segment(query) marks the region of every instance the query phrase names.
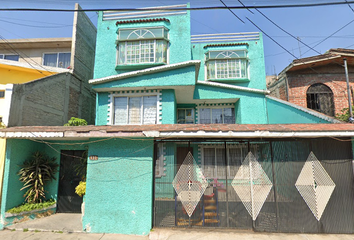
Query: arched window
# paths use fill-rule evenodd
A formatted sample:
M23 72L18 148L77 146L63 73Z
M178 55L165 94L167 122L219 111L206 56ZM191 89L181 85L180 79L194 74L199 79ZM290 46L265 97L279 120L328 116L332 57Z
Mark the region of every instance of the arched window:
M334 106L333 93L330 88L323 84L319 83L310 86L307 91L307 107L330 116L334 116Z

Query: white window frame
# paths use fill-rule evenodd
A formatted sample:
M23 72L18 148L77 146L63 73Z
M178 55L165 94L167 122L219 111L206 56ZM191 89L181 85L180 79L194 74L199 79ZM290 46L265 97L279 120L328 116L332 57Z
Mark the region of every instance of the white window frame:
M224 57L222 58L208 59L206 57L205 64L205 79L208 80L214 80L241 79L249 79L249 61L248 57L236 57L232 55L238 51L244 51L248 55L247 50L243 49L239 49L237 50L231 50L219 51L221 52L217 55L224 55ZM240 70L240 72L239 76L233 77L229 77L230 67L229 60L236 60ZM217 62L226 62L227 64L227 68L228 76L224 78L218 78L218 73ZM211 78L208 78L209 73L208 65L212 64L209 62L214 62L215 76ZM243 61L245 61L247 65L246 68L246 76L242 76L241 68L242 68ZM208 51L207 54L209 54L209 52L216 52L214 51Z
M156 115L155 124L158 124L159 122L159 94L157 93L147 93L143 94L113 94L112 97L112 110L111 121L112 125L137 125L135 124L130 124L129 121L129 98L135 98L139 97L141 98L151 96L156 96ZM126 97L127 99L127 107L126 111L128 112L127 115L126 123L124 124L115 124L115 108L114 104L115 102L115 98L119 98L117 97ZM145 105L141 104L140 109L140 115L141 117L139 126L140 125L144 125L143 122L144 117L143 116L143 112L144 106Z
M128 28L123 30L131 30L132 32L140 30L147 30L155 28L164 28L167 32L167 39L163 38L155 38L157 39L151 38L147 38L145 40L142 36L138 41L137 39L129 40L130 39L122 40L117 39L117 46L118 46L116 62L118 63L116 64L122 66L126 65L131 66L131 65L148 64L153 64L158 63L165 64L169 64L169 39L170 35L168 30L166 27L160 26L155 26L157 27L137 28ZM130 42L139 42L140 50L141 48L141 43L144 41L153 41L154 45L154 61L152 62L147 62L131 63L127 63L127 44ZM166 51L166 63L162 62L156 62L156 41L158 40L162 40L166 41L167 48ZM119 45L121 45L122 44L126 45L125 46L124 57L124 63L120 63L119 60L119 53L120 53L119 49ZM140 53L139 57L141 60L141 50Z
M218 171L217 170L218 166L217 165L217 158L216 149L224 149L225 145L220 144L216 144L214 145L201 145L199 146L200 150L201 162L203 173L205 173L205 162L204 149L214 149L215 153L214 165L215 167L213 176L204 176L208 178L209 179L214 179L212 178L221 179L226 179L224 174L220 176L217 175ZM234 149L238 148L241 149L241 156L243 155L242 152L244 147L245 149L245 144L227 144L226 148L227 158L228 163L230 160L230 149ZM256 143L255 145L251 145L251 149L250 151L255 153L255 156L258 160L258 146ZM234 179L235 175L231 175L230 165L227 165L227 176L229 180L230 180ZM247 148L245 156L247 156L248 152L248 147L246 146ZM245 159L241 159L241 164L244 160Z
M43 66L47 66L48 65L44 65L44 56L47 54L55 54L57 55L56 60L57 60L55 68L56 67L62 68L60 67L59 66L59 54L67 54L67 53L71 54L71 52L46 52L42 54L42 64ZM63 67L64 69L70 67L71 63L71 60L70 63L68 67ZM71 58L71 55L70 56Z
M235 112L236 114L234 105L225 105L223 106L200 106L197 108L198 112L198 123L202 124L201 123L200 118L201 114L199 113L201 113L201 109L207 109L207 108L211 109L210 114L210 119L211 121L212 119L212 109L222 109L222 113L224 117L224 109L226 108L230 108L234 109L234 114ZM228 124L235 124L236 122L236 116L234 116L235 118L235 122L233 123L225 123ZM225 118L223 118L223 123L219 123L221 124L225 124L224 122ZM211 122L210 124L213 124L212 121Z
M20 55L18 54L6 54L0 53L0 59L2 59L12 61L20 61L18 60L20 59L16 60L13 60L5 59L5 56L19 56L17 57L20 58Z
M177 108L177 120L177 124L187 124L185 123L180 123L178 122L179 120L178 115L178 111L180 110L184 110L185 112L185 117L186 115L186 110L192 110L192 117L193 123L190 124L194 124L195 122L195 117L194 108ZM184 120L186 123L186 116Z

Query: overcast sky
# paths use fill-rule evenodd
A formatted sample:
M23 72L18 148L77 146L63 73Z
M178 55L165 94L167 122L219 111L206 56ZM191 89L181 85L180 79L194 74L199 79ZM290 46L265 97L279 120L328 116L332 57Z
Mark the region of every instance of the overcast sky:
M200 10L191 12L192 34L250 32L261 31L245 18L247 17L263 31L277 42L277 44L263 33L265 55L266 71L267 75L278 74L296 58L312 56L324 53L331 48L354 48L354 12L348 4L338 5L296 8L285 8L257 9L275 23L270 22L255 9L238 9L233 11L244 23L237 19L228 9L214 10ZM0 37L9 39L20 38L72 37L72 29L73 13L55 12L0 11ZM0 8L30 8L73 9L76 1L84 9L132 8L162 6L187 3L185 1L177 0L76 0L0 0ZM272 1L258 0L245 0L241 2L247 6L276 5L294 4L295 1L283 0ZM191 7L223 6L222 2L218 0L190 0ZM296 4L335 2L345 2L345 0L297 0ZM223 0L227 6L242 6L238 0ZM277 25L317 51L312 50L280 29L275 25ZM96 26L97 15L94 11L86 13Z

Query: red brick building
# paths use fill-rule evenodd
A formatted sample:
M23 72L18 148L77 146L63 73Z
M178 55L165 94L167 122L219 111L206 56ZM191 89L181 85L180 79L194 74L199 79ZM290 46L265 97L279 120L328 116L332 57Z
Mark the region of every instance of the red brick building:
M330 116L340 113L342 109L348 107L348 97L345 71L344 64L346 58L348 67L351 97L353 102L354 72L354 50L350 49L331 49L324 54L316 56L294 60L291 64L282 71L276 79L268 84L268 90L271 92L270 95L290 102L300 106L305 107L321 112Z

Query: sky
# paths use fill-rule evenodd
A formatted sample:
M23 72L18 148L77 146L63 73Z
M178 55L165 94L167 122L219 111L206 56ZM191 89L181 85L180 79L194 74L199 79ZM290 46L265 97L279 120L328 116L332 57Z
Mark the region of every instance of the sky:
M295 59L322 54L332 48L347 48L354 49L354 3L350 4L309 7L274 8L241 9L234 9L232 14L228 9L199 10L191 11L191 34L255 32L263 32L263 40L266 71L267 76L278 74ZM23 8L58 9L74 9L75 2L79 3L83 9L109 9L163 6L188 3L187 1L177 0L33 0L29 1L19 0L0 0L0 38L13 39L72 37L73 12L19 11L10 11L5 9ZM346 0L275 0L271 1L261 0L210 0L189 0L191 7L201 7L224 6L223 3L229 6L241 6L241 2L247 6L282 5L339 2L346 2ZM97 21L97 12L86 12L92 22L96 25Z

